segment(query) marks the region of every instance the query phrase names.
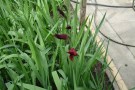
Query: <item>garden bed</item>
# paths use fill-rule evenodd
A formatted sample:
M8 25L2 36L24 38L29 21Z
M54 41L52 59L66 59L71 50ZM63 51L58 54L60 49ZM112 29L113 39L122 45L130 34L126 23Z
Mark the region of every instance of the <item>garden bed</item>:
M104 54L103 47L103 43L99 44L96 39L97 34L102 23L104 19L104 16L99 26L94 34L91 31L90 25L92 22L92 18L90 21L88 18L80 25L77 14L78 9L76 7L71 16L69 6L70 8L70 0L65 0L65 3L63 3L63 0L55 0L57 1L49 0L30 0L32 1L26 0L22 1L18 0L6 1L8 0L1 0L0 3L0 41L1 39L0 46L0 89L4 90L8 89L13 90L18 90L23 89L34 90L113 90L112 83L109 83L106 73L106 69L108 68L108 64L106 61L106 56L102 55ZM89 20L89 25L86 24Z

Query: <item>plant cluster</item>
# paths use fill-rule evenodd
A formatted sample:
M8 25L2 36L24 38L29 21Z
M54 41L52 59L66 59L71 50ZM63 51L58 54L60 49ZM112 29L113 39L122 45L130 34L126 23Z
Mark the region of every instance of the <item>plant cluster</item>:
M106 63L106 57L103 57L102 47L103 48L102 44L98 44L95 39L100 28L103 22L104 16L99 25L96 29L95 34L92 34L90 27L93 20L86 19L80 27L79 19L77 15L78 11L78 6L76 5L75 11L71 15L70 8L70 0L63 0L65 1L59 0L0 0L0 90L60 90L106 90L105 75L105 71L108 66ZM89 21L89 25L85 24ZM100 65L96 64L100 62Z

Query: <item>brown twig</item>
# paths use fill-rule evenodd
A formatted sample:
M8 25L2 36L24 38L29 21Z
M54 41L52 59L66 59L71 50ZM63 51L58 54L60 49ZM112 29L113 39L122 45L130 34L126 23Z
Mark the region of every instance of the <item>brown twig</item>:
M80 15L80 24L81 26L84 20L85 20L86 12L86 6L87 0L82 0L81 2Z

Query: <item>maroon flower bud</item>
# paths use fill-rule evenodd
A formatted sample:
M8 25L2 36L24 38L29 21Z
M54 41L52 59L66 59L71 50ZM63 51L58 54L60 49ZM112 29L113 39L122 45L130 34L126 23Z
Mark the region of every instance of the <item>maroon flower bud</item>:
M61 15L65 18L67 19L67 17L63 11L58 7L57 9L60 14Z
M55 34L54 36L59 39L61 39L66 40L68 37L68 35L64 34Z
M69 30L70 28L71 30L71 26L69 25L65 28Z
M71 55L69 56L69 57L72 62L74 57L75 56Z
M73 48L72 48L67 52L71 55L69 57L72 62L75 55L76 57L78 55L75 49Z

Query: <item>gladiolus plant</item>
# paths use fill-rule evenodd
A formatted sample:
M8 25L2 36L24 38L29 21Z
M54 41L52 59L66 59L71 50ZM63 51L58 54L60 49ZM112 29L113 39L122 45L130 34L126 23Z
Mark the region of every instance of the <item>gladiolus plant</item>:
M105 74L105 70L108 66L105 61L105 57L103 57L102 46L96 42L95 38L105 17L105 15L96 29L95 34L92 35L90 25L86 24L86 22L92 23L92 17L91 20L87 18L80 27L79 25L80 25L77 14L79 10L76 5L75 11L71 14L70 9L70 0L64 0L66 1L60 0L0 0L0 90L106 90ZM103 65L102 66L98 73L94 72L97 62ZM78 26L80 28L78 32Z

